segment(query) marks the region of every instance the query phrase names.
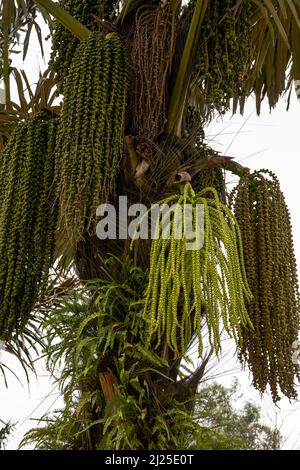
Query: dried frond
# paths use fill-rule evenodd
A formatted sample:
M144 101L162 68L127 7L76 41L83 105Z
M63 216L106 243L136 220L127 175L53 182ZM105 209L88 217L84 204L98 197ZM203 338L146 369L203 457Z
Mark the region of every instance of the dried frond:
M132 58L134 83L133 106L133 130L139 137L148 141L152 141L165 129L166 118L167 87L174 45L174 37L172 27L172 12L168 7L161 8L145 6L139 9L136 14L134 26L134 32L132 50Z

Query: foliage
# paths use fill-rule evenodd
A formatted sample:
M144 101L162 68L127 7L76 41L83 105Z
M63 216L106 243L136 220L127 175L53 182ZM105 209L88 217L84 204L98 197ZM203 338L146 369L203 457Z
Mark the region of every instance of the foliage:
M43 45L41 27L37 18L39 13L37 6L33 0L1 0L0 5L0 22L2 26L0 33L0 50L1 56L4 48L4 25L7 25L9 29L9 38L8 45L10 52L17 52L20 45L20 39L21 33L25 34L23 44L22 46L23 58L25 58L28 50L30 36L33 29L36 32L42 52L43 54ZM50 16L46 10L41 11L44 21L51 25L51 21ZM0 78L2 75L1 66L0 68Z
M31 32L35 30L39 41L42 54L43 54L43 44L41 28L37 19L37 8L33 0L1 0L0 5L0 22L1 26L0 31L0 78L3 77L5 88L5 101L8 105L11 97L10 88L10 75L11 71L9 54L13 52L20 52L15 48L20 45L20 37L21 33L25 34L22 47L23 53L23 59L25 59L28 50ZM51 25L50 15L46 10L41 13L44 21Z
M75 55L68 75L64 92L64 100L56 149L56 175L58 184L57 191L60 206L59 225L64 234L64 249L67 236L69 245L74 248L85 232L91 230L95 231L95 223L96 209L100 203L107 202L109 197L114 191L120 163L125 114L129 82L129 67L127 51L122 41L117 34L113 33L104 36L99 33L92 33L87 41L80 44Z
M256 98L256 104L257 112L259 115L262 101L267 97L270 109L275 107L281 97L285 92L289 92L288 99L289 104L293 81L300 80L300 57L299 40L300 18L300 5L298 1L276 1L261 0L253 2L257 5L253 12L252 19L253 26L252 31L253 59L248 77L246 81L246 97L253 91ZM244 103L240 106L243 112Z
M9 340L14 331L20 332L25 326L32 310L48 277L48 273L53 261L57 207L55 203L55 192L53 187L54 157L54 151L57 125L51 114L38 114L19 125L12 135L1 156L0 175L2 184L0 191L0 210L1 214L0 231L0 270L1 274L0 285L0 338Z
M269 427L264 424L261 419L261 409L255 404L250 401L246 401L241 408L236 408L236 402L241 397L237 380L235 380L231 387L227 388L216 382L200 387L196 400L195 413L195 419L205 429L200 431L200 437L196 438L195 449L199 449L199 446L205 446L205 448L221 449L228 448L238 449L279 450L282 443L282 436L278 430Z
M0 418L0 424L4 424L3 425L0 429L0 450L4 450L6 446L6 442L9 436L13 430L15 425L14 426L11 422L7 423L3 422Z
M56 115L59 111L59 106L55 105L55 101L58 96L57 91L54 87L54 74L48 70L41 74L34 89L30 84L27 76L24 70L19 71L15 68L12 68L11 76L14 80L17 87L18 99L17 103L11 100L10 100L5 109L0 109L0 152L2 152L10 136L19 123L25 119L42 111L49 111Z
M290 216L278 180L274 174L264 170L243 177L235 191L236 195L235 204L235 214L241 228L247 277L255 300L246 307L254 327L252 331L243 329L243 344L240 354L241 359L250 365L255 385L263 393L269 383L274 401L279 399L278 386L287 397L296 398L297 394L294 384L294 378L299 377L298 366L293 363L293 342L297 340L299 328L299 291L297 275L297 266L294 253Z
M178 439L184 431L193 428L193 424L182 405L177 404L165 393L158 399L156 390L163 378L173 382L165 376L168 366L167 362L147 348L144 340L145 330L145 321L141 314L141 298L149 276L139 268L133 267L129 259L119 260L110 257L102 266L102 279L96 280L89 284L87 289L74 292L70 298L53 311L45 325L49 342L46 349L49 370L54 373L59 364L63 365L63 370L57 382L65 398L66 407L51 418L43 417L46 426L32 431L26 436L23 445L34 441L38 448L48 449L59 448L81 448L116 449L143 449L145 445L150 449L178 448L179 443Z

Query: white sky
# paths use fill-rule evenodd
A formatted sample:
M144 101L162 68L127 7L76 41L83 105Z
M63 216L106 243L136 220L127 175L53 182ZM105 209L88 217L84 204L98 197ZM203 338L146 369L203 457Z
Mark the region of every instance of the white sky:
M212 147L224 154L232 156L238 161L252 169L268 168L274 171L279 178L292 216L296 254L299 266L300 254L300 206L299 202L300 170L299 139L300 105L294 96L290 111L286 112L286 105L283 100L273 112L269 113L267 105L264 106L260 117L256 116L254 102L250 98L243 117L239 115L232 117L228 115L221 120L210 125L207 131L207 137ZM0 418L18 423L14 435L10 438L8 449L17 449L19 442L26 431L36 425L36 420L49 410L58 408L63 403L57 391L53 386L43 365L42 361L37 365L38 373L37 379L32 375L29 390L24 375L15 359L4 352L2 356L2 361L12 368L20 377L23 384L19 384L14 378L9 377L9 390L5 389L4 385L0 378ZM228 356L219 363L218 372L230 371L219 379L224 385L230 385L233 377L237 376L242 386L243 399L252 399L261 404L265 418L266 424L277 423L286 438L284 449L300 449L300 402L290 404L287 399L283 399L277 407L273 405L269 396L265 396L261 399L258 393L253 388L247 372L237 372L237 366L234 354L234 347L229 343L225 348ZM38 43L33 39L24 67L33 84L36 79L40 69L45 70L45 64L41 61ZM17 66L21 66L21 57L17 56L14 62ZM234 176L228 175L228 181L237 180ZM46 43L46 50L49 51L49 43ZM47 51L46 60L50 56Z

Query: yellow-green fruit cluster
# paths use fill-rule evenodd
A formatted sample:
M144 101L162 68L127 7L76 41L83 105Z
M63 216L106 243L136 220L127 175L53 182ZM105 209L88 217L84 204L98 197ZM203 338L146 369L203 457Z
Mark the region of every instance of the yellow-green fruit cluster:
M241 180L233 195L235 199L234 204L235 215L239 223L243 240L245 264L248 281L255 300L246 307L254 327L254 330L242 329L243 337L243 344L240 354L241 360L248 363L252 372L255 385L262 393L270 386L274 401L279 400L279 390L289 398L296 398L296 391L294 385L295 378L299 376L299 367L293 359L295 355L294 342L298 339L299 325L299 295L296 263L294 253L290 217L278 180L274 174L266 170L245 175Z
M122 149L125 114L129 83L129 63L126 47L117 34L113 33L103 36L99 33L91 33L88 39L79 45L66 80L60 126L57 144L57 157L56 178L58 182L58 193L60 204L59 226L72 247L80 240L85 231L94 230L94 225L97 207L100 203L107 202L110 196L114 192L116 179L119 169Z
M0 338L8 339L13 331L20 331L26 323L44 284L53 260L54 243L57 213L53 183L53 176L55 168L55 142L57 131L56 120L49 114L41 113L19 124L11 136L9 141L0 157L0 178L1 182L0 193Z
M155 238L152 242L150 260L149 285L147 289L144 312L145 319L149 322L149 337L156 333L159 343L164 336L169 347L179 355L185 352L193 332L197 331L199 342L199 355L203 353L202 330L203 316L208 329L210 344L217 354L221 348L220 330L222 325L240 346L242 326L251 329L251 324L245 306L245 300L251 300L251 295L247 282L243 261L243 253L239 229L234 217L228 208L220 203L216 190L212 188L207 188L196 195L190 185L186 185L182 196L173 196L161 202L167 204L176 203L176 210L171 205L157 223ZM197 213L197 204L199 209L203 204L204 216L204 245L188 245L192 225L200 242L201 236ZM188 219L187 204L192 208L192 217ZM182 222L182 237L178 230Z

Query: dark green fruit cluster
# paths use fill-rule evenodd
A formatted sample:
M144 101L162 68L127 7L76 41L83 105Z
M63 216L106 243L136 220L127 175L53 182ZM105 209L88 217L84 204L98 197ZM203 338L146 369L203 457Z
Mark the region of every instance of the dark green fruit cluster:
M62 92L65 79L67 75L74 55L80 42L76 37L63 26L59 22L55 22L54 27L54 32L52 38L52 52L49 67L56 72L58 88ZM91 30L94 31L98 29L97 18L102 19L107 19L112 15L117 1L99 0L59 0L59 4L75 18Z
M248 363L252 372L255 385L262 393L270 386L274 401L279 400L278 389L286 396L290 398L296 398L294 379L299 376L298 364L293 359L295 352L294 347L298 337L299 327L299 295L297 275L297 269L293 245L290 217L278 180L274 174L266 170L243 176L234 194L235 198L234 204L235 214L240 227L243 241L245 265L248 280L254 299L247 307L249 315L254 327L253 331L249 329L243 329L243 346L240 353L241 360Z
M129 84L129 61L126 48L117 34L111 33L105 36L95 32L90 35L88 40L81 43L76 52L66 82L64 90L64 97L57 146L57 161L56 176L58 183L58 195L60 202L60 210L59 225L70 245L74 247L82 237L84 232L93 232L97 205L107 202L114 192L116 179L119 172L123 141L125 114Z
M0 157L0 178L1 182L0 193L0 338L8 339L13 331L21 331L27 320L39 296L53 261L54 244L57 215L57 209L55 201L55 189L53 185L53 176L55 168L55 143L57 127L56 121L50 114L40 113L18 125Z

